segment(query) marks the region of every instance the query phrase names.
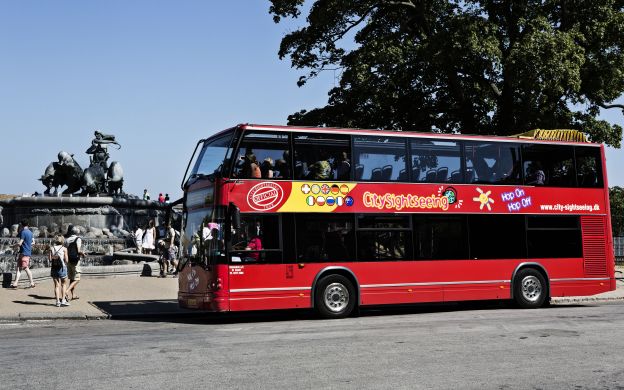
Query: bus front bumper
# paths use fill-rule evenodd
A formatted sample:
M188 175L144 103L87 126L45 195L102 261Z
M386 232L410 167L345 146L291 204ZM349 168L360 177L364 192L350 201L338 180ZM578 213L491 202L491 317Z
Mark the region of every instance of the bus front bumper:
M211 292L207 292L203 294L193 294L178 292L178 304L180 308L196 310L202 310L219 312L220 311L229 311L229 306L227 298L221 297Z

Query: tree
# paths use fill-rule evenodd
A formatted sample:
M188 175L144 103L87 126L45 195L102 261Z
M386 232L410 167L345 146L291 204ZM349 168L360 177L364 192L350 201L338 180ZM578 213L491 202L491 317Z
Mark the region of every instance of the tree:
M624 236L624 188L616 186L609 189L610 207L611 213L611 217L613 236Z
M280 59L289 56L293 67L307 71L297 82L301 86L324 70L339 68L341 72L339 85L329 91L327 106L293 113L288 119L290 124L376 128L481 134L511 135L536 128L571 128L585 131L592 141L619 147L622 136L622 127L597 119L600 109L624 109L624 105L612 103L624 93L624 0L483 0L314 0L271 0L270 12L277 24L285 18L298 18L307 11L306 25L283 36L279 52Z

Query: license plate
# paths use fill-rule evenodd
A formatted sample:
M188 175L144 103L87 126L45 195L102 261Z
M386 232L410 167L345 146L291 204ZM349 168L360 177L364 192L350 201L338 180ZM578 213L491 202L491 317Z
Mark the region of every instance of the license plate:
M187 300L187 306L190 307L196 308L197 306L197 300L193 298Z

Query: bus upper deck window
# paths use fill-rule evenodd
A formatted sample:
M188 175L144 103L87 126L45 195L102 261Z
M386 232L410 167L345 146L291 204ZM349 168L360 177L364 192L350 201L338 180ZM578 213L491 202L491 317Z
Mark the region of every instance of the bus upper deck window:
M291 171L289 133L250 132L245 134L239 148L237 162L234 167L234 176L243 179L284 180L292 178Z
M351 160L349 142L350 137L346 135L334 134L330 135L326 134L315 134L301 133L299 134L294 134L294 156L293 160L294 174L294 179L301 180L335 180L346 181L350 180L351 166Z

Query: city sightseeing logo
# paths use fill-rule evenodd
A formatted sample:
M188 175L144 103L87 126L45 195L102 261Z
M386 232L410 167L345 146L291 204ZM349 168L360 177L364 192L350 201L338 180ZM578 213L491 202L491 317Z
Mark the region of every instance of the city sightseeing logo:
M429 196L424 196L408 194L408 195L388 193L382 194L366 191L363 195L363 203L366 208L376 208L380 210L385 209L392 209L398 211L405 209L440 209L445 211L449 209L449 197L444 195L440 196L437 196L433 194Z
M278 184L271 182L263 182L252 187L248 193L247 198L248 205L253 209L259 211L267 211L279 205L283 197L283 190Z

